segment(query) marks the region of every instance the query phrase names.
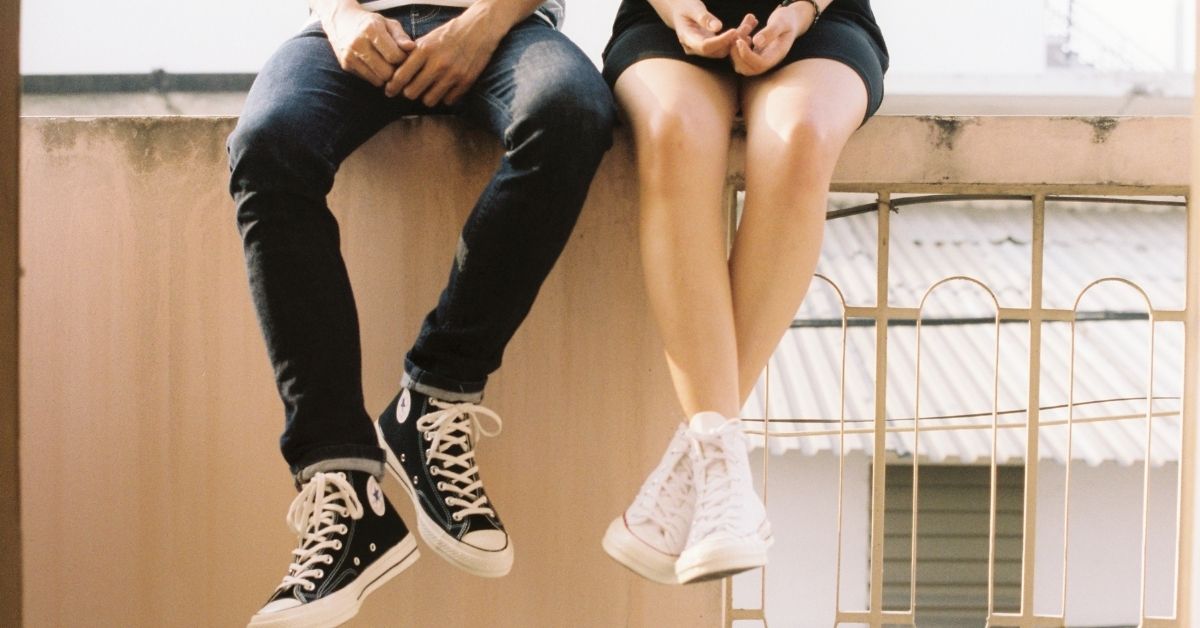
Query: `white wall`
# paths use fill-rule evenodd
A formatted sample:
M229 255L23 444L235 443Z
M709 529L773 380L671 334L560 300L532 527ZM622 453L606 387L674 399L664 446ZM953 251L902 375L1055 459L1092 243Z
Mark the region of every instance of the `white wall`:
M24 2L22 12L21 68L23 73L140 73L160 67L172 72L255 72L282 40L294 32L307 16L306 0L209 0L191 3L163 2L156 0L60 0L56 2ZM892 74L953 75L1039 74L1045 65L1043 0L875 0L873 6L892 51ZM1173 63L1178 32L1176 0L1131 4L1123 0L1087 0L1083 5L1157 58ZM613 15L620 0L570 0L565 32L596 61L610 34ZM1190 21L1193 1L1183 4L1187 27L1181 30L1185 50L1190 50L1195 31ZM1184 64L1190 69L1193 61L1189 55Z
M806 456L790 452L783 455L773 455L769 462L768 508L775 538L770 554L766 575L768 623L773 628L827 627L833 624L835 610L836 522L838 470L836 457L830 454ZM869 476L870 468L867 456L853 452L846 460L841 607L846 610L865 608L868 601ZM751 572L735 578L734 605L741 608L758 608L761 588L758 572ZM762 462L761 449L750 454L756 477L761 477Z
M837 458L829 454L805 456L793 451L770 458L768 508L776 539L767 572L767 616L769 626L802 628L831 625L834 614ZM1093 468L1079 463L1072 471L1068 606L1067 622L1072 626L1137 625L1139 583L1142 467L1107 463ZM868 600L870 467L867 456L852 453L847 459L841 596L843 610L866 609ZM1152 469L1147 611L1150 616L1173 614L1176 464ZM1057 614L1060 609L1064 466L1044 461L1039 470L1038 527L1035 609L1039 614ZM759 608L760 578L753 572L735 578L734 605L738 608ZM761 473L761 450L751 456L756 475Z
M997 74L1037 74L1045 69L1045 25L1043 21L1043 0L1008 0L1002 3L991 0L886 0L873 2L872 6L887 40L895 73L992 75Z
M1072 626L1134 625L1138 623L1138 608L1141 528L1142 466L1123 467L1111 462L1094 467L1078 464L1072 469L1068 561L1067 621ZM1152 469L1150 535L1148 568L1147 609L1149 616L1172 615L1175 562L1175 491L1178 469L1175 463ZM1056 614L1060 611L1064 466L1044 462L1041 466L1038 505L1037 584L1034 607L1038 613Z

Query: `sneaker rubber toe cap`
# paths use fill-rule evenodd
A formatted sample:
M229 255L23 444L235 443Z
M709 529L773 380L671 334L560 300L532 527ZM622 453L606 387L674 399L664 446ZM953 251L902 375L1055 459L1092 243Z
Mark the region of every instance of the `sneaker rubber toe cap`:
M498 552L502 551L508 547L508 537L505 532L497 530L477 530L479 531L470 532L462 537L462 542L475 548L483 551Z
M284 611L301 606L302 604L299 600L292 598L286 598L273 601L264 606L258 611L257 615L266 615Z

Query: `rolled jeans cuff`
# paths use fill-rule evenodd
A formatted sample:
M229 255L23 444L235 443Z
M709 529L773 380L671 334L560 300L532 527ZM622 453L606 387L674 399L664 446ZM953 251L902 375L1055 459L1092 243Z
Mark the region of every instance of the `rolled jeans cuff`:
M338 445L313 450L296 464L291 466L291 470L299 486L307 483L317 472L350 471L360 471L369 473L381 481L384 470L384 452L379 446L351 445Z
M406 360L404 376L402 382L402 386L442 401L451 402L477 402L482 400L486 379L473 382L461 382L450 379L420 368L410 361Z

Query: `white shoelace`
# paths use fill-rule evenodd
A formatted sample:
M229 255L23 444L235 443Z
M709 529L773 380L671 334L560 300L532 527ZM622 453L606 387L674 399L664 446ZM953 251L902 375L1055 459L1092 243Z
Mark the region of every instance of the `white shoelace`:
M692 494L691 469L688 457L688 440L674 440L664 456L663 466L659 467L636 498L634 508L630 508L631 523L649 522L656 526L669 547L679 546L686 540L691 518L684 513Z
M451 514L454 520L459 521L471 514L490 516L496 512L488 506L488 497L481 491L482 483L478 476L478 467L475 461L473 444L482 436L493 437L499 435L502 429L502 421L495 412L481 405L470 403L452 403L431 399L430 403L440 410L419 417L416 426L430 444L425 453L431 475L448 478L448 482L438 481L437 486L439 490L451 493L445 500L446 505L457 509ZM490 431L484 427L481 417L485 417L493 422L494 430ZM456 445L460 446L463 453L452 456L447 450Z
M694 470L698 477L696 483L700 488L692 534L694 538L703 538L715 532L724 531L738 534L738 505L734 503L739 490L732 466L740 463L736 453L729 451L730 446L739 447L740 443L730 443L719 435L695 437L691 445L698 450L703 464Z
M355 490L344 473L316 473L303 488L290 507L287 520L291 528L300 536L299 545L293 552L295 559L277 590L298 585L311 592L316 586L311 579L324 577L324 571L317 565L332 564L334 558L325 551L342 549L342 541L328 539L331 534L348 532L347 525L336 523L339 517L349 517L356 520L363 516L363 507Z

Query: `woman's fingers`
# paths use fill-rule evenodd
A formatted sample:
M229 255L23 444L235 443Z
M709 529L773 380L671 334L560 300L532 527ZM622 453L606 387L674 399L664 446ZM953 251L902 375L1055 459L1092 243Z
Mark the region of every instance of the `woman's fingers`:
M741 23L737 28L736 31L738 37L748 39L753 31L758 26L758 19L752 14L747 14L743 19Z
M734 64L737 73L747 76L752 76L760 74L770 68L773 64L768 63L761 55L753 50L750 43L744 39L740 39L734 44L731 54Z
M695 24L708 31L709 34L717 34L723 26L720 20L710 13L703 9L701 4L701 9L688 16Z
M710 57L722 57L727 56L731 45L737 38L736 31L730 30L716 36L708 38L702 41L698 49L700 55Z
M734 43L740 39L748 39L758 24L757 18L751 14L747 14L737 28L727 30L718 34L708 28L714 25L718 31L722 23L706 11L702 14L689 19L687 23L677 25L676 30L682 45L689 54L714 58L723 58L728 56Z
M780 37L782 29L776 24L769 23L762 30L755 34L752 40L753 48L760 51L768 46Z

